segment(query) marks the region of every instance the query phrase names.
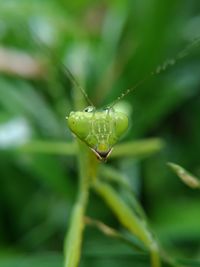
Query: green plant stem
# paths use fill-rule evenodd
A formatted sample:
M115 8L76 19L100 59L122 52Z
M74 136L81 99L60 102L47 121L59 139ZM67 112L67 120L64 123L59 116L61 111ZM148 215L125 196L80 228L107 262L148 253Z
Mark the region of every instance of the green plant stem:
M158 246L156 242L153 238L152 235L147 228L146 224L142 221L138 219L138 218L126 203L122 200L114 189L109 185L105 183L98 181L96 181L93 185L94 188L97 193L101 196L111 209L117 217L121 224L126 228L140 240L144 243L145 246L149 249L151 257L151 266L154 267L160 267L161 265Z
M131 191L130 183L129 182L123 174L119 172L120 171L113 168L108 165L102 164L99 170L101 177L107 181L114 182L118 184L124 188L130 191Z
M90 153L91 153L88 149L84 144L80 143L79 145L80 149L79 156L79 178L80 176L79 183L79 190L76 202L73 208L69 229L65 239L64 250L64 267L77 267L79 263L81 254L82 237L85 224L84 218L88 200L89 194L89 190L91 179L90 180L91 175L91 171L93 171L90 166L93 166L94 169L94 165L91 165L90 160Z
M200 189L200 180L192 174L185 169L179 165L171 162L168 162L167 164L172 170L182 181L184 183L188 186L193 189Z
M136 199L134 190L132 190L131 185L124 175L117 170L116 170L112 167L110 167L105 165L101 165L99 172L102 177L105 181L117 183L120 187L124 189L126 194L126 197L135 211L139 216L142 219L146 219L146 216L144 211L139 201Z
M75 203L71 217L71 218L69 231L66 237L66 239L64 247L64 266L67 267L74 267L78 266L80 260L81 250L82 238L82 234L84 227L84 223L83 219L85 211L85 206L80 203Z
M62 154L70 156L73 156L77 154L78 148L76 144L76 142L67 143L65 142L55 142L49 141L35 140L37 141L32 141L21 146L17 148L17 151L31 153L36 153L55 154Z
M134 251L136 250L141 253L141 252L146 253L146 250L142 249L144 248L134 243L126 237L126 236L114 229L109 226L98 220L95 220L88 217L86 217L85 220L86 224L90 225L91 226L95 227L105 235L110 237L113 238L117 239L125 243L131 247Z
M161 139L157 138L149 138L151 139L147 139L135 141L126 142L119 144L116 145L113 150L111 154L111 158L122 157L145 157L150 155L159 151L163 148L164 144L164 143Z
M119 144L115 145L113 150L110 156L111 158L128 157L145 157L157 152L162 148L164 144L162 140L158 138L149 138L151 139L137 140L139 141L126 142ZM78 152L78 148L76 144L76 142L67 142L69 143L64 142L36 140L35 140L16 148L19 152L37 153L52 154L59 155L76 156Z
M89 190L91 182L91 177L96 176L96 168L97 164L94 164L94 158L91 152L87 146L80 141L77 140L79 150L77 150L79 175L79 189L77 197L77 200L75 204L72 212L70 224L68 232L65 238L64 245L64 267L77 267L79 263L81 254L82 239L85 223L84 219L88 200L89 196ZM74 102L75 110L81 110L85 105L85 101L83 96L80 90L75 85L74 90Z

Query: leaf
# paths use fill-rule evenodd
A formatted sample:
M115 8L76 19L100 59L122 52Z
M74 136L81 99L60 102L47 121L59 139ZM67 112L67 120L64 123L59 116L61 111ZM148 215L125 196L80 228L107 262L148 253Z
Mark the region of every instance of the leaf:
M188 186L193 189L200 189L200 180L196 177L190 173L182 167L180 165L169 162L169 163L166 164L176 173L176 174L182 181L184 183Z
M132 141L119 144L115 147L111 155L112 158L123 157L137 157L135 158L141 157L145 157L150 155L159 151L163 148L164 144L164 143L161 139L157 138L151 138L147 139L135 141Z

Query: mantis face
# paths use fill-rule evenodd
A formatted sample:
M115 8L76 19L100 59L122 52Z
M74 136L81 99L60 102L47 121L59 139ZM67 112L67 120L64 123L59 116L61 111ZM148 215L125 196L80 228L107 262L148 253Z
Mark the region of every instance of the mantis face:
M88 107L82 111L71 112L68 118L68 125L70 129L76 136L90 147L100 160L106 160L112 150L114 145L117 143L120 138L126 131L128 127L128 117L124 113L115 111L114 109L109 108L102 111L97 111L92 107Z

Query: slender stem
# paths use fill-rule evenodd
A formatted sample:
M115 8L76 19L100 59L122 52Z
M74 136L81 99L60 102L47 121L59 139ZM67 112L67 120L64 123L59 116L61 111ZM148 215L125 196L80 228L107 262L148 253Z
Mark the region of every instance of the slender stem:
M50 141L36 140L38 141L33 141L25 144L17 148L17 150L21 152L34 153L56 154L63 154L69 156L74 156L77 154L78 148L76 143L74 142L68 142L70 143L62 142L54 142Z
M121 224L137 237L140 241L141 240L150 251L151 259L151 266L154 267L160 267L161 265L158 246L156 242L153 238L144 221L139 220L138 218L126 203L121 199L117 193L112 187L105 183L98 181L96 181L93 185L93 186L95 190L104 200L112 210L114 212Z
M140 203L136 198L134 190L131 187L129 180L127 179L126 178L123 173L120 173L117 169L116 171L113 167L109 167L105 165L102 165L100 169L100 175L102 175L102 178L109 182L115 182L125 190L127 200L128 200L131 206L139 216L142 219L146 219L146 216L144 211Z
M69 229L67 234L65 238L64 247L64 267L77 267L79 263L81 254L82 237L85 224L84 219L86 209L89 195L90 179L90 159L88 149L84 144L80 143L79 146L80 149L78 161L79 165L79 190L76 203L73 208Z
M151 266L154 267L161 267L161 265L160 252L158 247L156 243L153 243L151 247L150 246L150 250Z
M76 202L73 208L69 229L67 234L65 238L64 251L64 267L77 267L80 261L82 241L83 232L85 225L85 221L84 219L88 201L89 195L89 190L91 183L91 178L94 178L96 176L97 168L97 160L87 146L81 142L79 142L79 155L78 159L79 167L79 189Z
M97 166L96 159L93 155L89 148L81 141L77 141L79 149L77 155L78 155L79 183L79 189L77 197L77 200L75 204L72 212L70 224L68 232L65 238L64 247L64 267L77 267L79 263L81 254L82 239L85 223L84 219L88 201L89 195L89 190L91 182L91 178L95 177L96 175ZM85 102L83 96L87 96L85 92L84 95L81 89L76 87L76 83L75 81L74 93L73 98L74 96L74 102L75 110L81 110L85 106Z
M164 144L164 143L161 139L157 138L150 138L148 139L141 140L135 141L131 141L118 144L115 146L111 154L112 159L113 158L122 157L145 157L159 151L163 148Z
M80 203L76 203L74 206L73 211L71 217L71 219L69 231L66 237L64 248L64 266L67 267L74 267L78 266L80 259L81 252L82 238L82 234L84 227L84 223L83 219L85 211L85 206Z
M146 253L146 251L143 247L138 245L133 242L128 238L124 235L113 228L112 228L104 223L98 220L92 219L88 217L85 217L85 223L89 225L95 227L104 234L112 238L113 238L117 239L125 243L131 247L132 249L136 250L141 253L141 252Z
M160 139L156 138L150 138L152 139L147 139L122 143L115 146L110 156L111 158L126 157L142 157L147 156L153 153L157 152L162 148L164 143ZM38 153L53 154L73 156L77 155L78 149L78 148L75 142L60 142L54 141L56 142L50 141L36 140L23 145L16 149L21 152Z

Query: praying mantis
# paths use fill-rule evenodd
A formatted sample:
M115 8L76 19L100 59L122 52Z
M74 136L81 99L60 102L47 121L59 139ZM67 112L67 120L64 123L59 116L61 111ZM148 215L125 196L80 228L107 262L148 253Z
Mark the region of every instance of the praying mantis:
M106 160L109 155L111 154L113 147L118 141L123 134L127 131L128 127L128 119L127 115L121 112L115 111L113 107L122 99L133 91L142 84L153 75L158 74L164 71L171 66L172 66L180 59L186 56L193 47L199 44L199 38L193 42L187 47L179 53L175 58L165 61L162 65L158 67L132 88L128 89L124 92L109 106L109 105L105 108L103 110L97 111L94 105L88 97L84 90L77 82L69 70L66 68L66 73L75 86L77 86L87 101L91 106L89 106L82 111L71 112L67 118L69 129L81 140L90 147L100 160Z
M178 263L164 252L152 230L149 226L142 208L133 195L129 190L131 186L124 178L119 171L109 167L109 160L112 156L117 157L129 156L129 151L137 150L137 147L131 145L132 142L118 144L130 127L134 132L134 126L131 127L129 116L116 108L116 104L132 93L153 76L162 72L174 65L180 59L187 55L189 51L199 44L198 39L182 51L174 58L166 61L142 79L134 86L125 91L117 98L107 106L102 108L96 108L87 95L68 69L65 66L65 71L72 83L74 88L70 88L74 95L74 99L75 106L71 113L66 112L67 120L67 127L72 132L75 137L73 142L57 144L55 150L59 149L69 156L75 156L77 165L77 171L79 182L76 200L73 205L73 209L71 213L70 220L64 243L64 267L77 267L81 263L82 247L84 236L84 231L88 224L97 227L103 234L107 235L111 238L117 238L126 242L126 236L120 230L116 230L100 222L87 217L87 207L90 200L90 196L92 192L98 195L100 201L103 200L112 213L115 218L119 223L121 230L125 229L129 234L139 240L142 246L138 249L148 255L149 266L154 267L160 267L163 261L168 263L172 266L181 267ZM119 189L117 190L116 182L123 186L127 194L131 193L132 201L136 201L131 205L123 197ZM134 243L129 242L130 247L134 247ZM34 150L38 144L33 143ZM132 265L138 267L133 260ZM38 146L40 151L43 146ZM49 151L53 151L51 145ZM73 181L73 174L70 174ZM43 121L44 125L47 121ZM55 176L55 180L59 178ZM63 115L63 121L65 120Z
M69 70L65 68L66 73L73 85L77 87L81 95L86 99L90 106L80 111L72 111L67 117L67 123L70 130L76 137L79 150L78 158L79 166L79 175L80 179L78 195L71 217L71 221L68 232L65 239L64 254L65 252L65 267L76 267L79 265L83 235L83 231L86 223L85 216L90 190L94 190L105 202L115 215L121 225L142 242L150 255L150 267L161 267L161 258L166 260L173 266L181 266L169 257L164 256L157 240L149 229L148 225L144 217L140 218L135 210L131 209L129 205L125 202L114 188L108 183L101 180L99 176L103 176L105 174L100 172L100 167L101 161L106 161L111 153L114 147L127 130L129 124L127 115L114 109L114 105L136 89L154 75L163 72L182 58L189 54L190 50L199 45L200 40L198 38L183 50L173 59L168 60L161 65L134 86L124 92L112 103L103 109L97 110L82 87L77 82Z

